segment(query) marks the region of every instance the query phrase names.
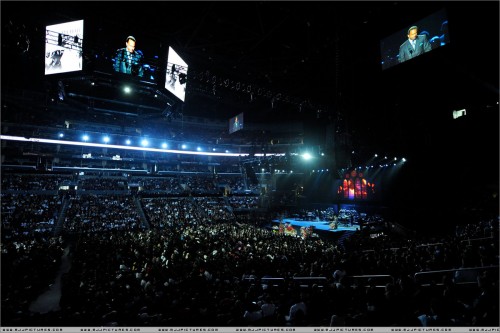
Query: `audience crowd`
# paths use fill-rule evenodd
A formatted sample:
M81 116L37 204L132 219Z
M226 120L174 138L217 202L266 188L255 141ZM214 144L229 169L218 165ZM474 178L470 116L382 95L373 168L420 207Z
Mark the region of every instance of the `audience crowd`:
M105 195L95 194L108 186L114 188L121 183L111 179L85 181L86 193L32 194L24 181L38 183L55 182L43 188L56 188L65 177L32 176L20 178L12 174L2 186L11 186L9 193L2 193L2 326L351 326L468 327L499 326L498 306L499 222L497 216L449 228L449 233L428 237L416 235L410 239L388 229L375 235L368 229L358 230L340 244L337 238L290 236L274 232L269 226L271 220L284 212L279 211L257 215L235 215L235 211L243 208L255 212L259 202L249 197L200 196L150 197L139 194ZM71 267L62 277L60 310L44 313L30 312L30 304L54 282L65 248ZM193 188L206 188L207 182L188 177L185 184ZM154 181L141 179L145 186L154 186ZM178 186L167 181L164 187Z

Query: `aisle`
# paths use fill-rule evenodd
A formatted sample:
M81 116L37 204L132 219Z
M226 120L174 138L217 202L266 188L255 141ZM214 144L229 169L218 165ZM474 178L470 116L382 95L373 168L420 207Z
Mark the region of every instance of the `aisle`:
M54 282L47 291L41 294L36 300L32 302L29 308L30 311L36 313L47 313L53 311L58 311L60 308L59 304L61 297L61 278L63 274L68 272L71 266L71 263L68 255L69 253L69 244L64 250L63 254L61 257L61 264L58 272Z

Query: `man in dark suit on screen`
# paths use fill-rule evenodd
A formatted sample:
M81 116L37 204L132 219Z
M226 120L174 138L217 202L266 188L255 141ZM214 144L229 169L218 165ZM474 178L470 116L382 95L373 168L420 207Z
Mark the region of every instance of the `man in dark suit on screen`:
M126 47L117 50L115 55L114 70L118 72L129 74L136 76L142 77L144 73L143 70L143 55L141 51L135 49L136 39L132 36L128 36L126 40Z
M425 35L418 35L418 26L413 26L408 29L408 39L400 46L399 51L399 63L401 63L418 56L424 53L432 50L432 47Z

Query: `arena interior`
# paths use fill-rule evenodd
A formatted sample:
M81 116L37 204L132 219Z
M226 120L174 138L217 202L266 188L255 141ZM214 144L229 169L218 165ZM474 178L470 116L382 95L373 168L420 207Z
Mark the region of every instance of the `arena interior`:
M1 327L432 327L499 328L499 1L266 2L141 2L1 1ZM417 56L417 48L404 47L414 24L426 52ZM131 54L121 68L120 51ZM412 58L403 62L405 52Z

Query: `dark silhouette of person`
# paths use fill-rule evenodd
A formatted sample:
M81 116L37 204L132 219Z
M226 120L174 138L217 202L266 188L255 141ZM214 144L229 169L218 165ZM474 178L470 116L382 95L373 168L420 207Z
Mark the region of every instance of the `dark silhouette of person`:
M446 19L444 22L443 20L440 30L441 34L433 37L429 40L433 48L437 48L437 47L446 45L449 41L448 34L448 22Z
M175 89L175 84L177 80L177 77L178 71L176 68L175 64L172 64L170 74L170 76L167 83L173 88L171 89Z
M61 59L64 53L64 50L56 50L51 53L51 61L49 65L47 66L50 68L61 68L62 64L61 63Z

